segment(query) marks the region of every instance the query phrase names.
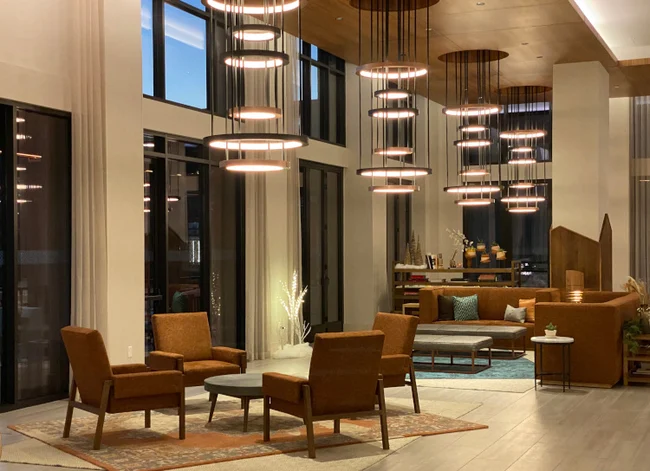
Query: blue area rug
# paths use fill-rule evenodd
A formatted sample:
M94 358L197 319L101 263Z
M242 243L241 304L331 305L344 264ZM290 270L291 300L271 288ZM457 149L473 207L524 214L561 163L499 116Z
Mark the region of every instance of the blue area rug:
M421 368L430 368L431 364L431 357L417 356L414 360L416 371L416 379L534 379L534 363L526 358L521 358L514 360L492 360L492 366L475 374L467 373L443 373L422 371L418 371L418 366ZM467 358L454 357L454 365L471 365L471 360ZM436 364L449 364L449 357L436 357ZM487 360L482 358L476 360L476 365L482 365L487 364Z

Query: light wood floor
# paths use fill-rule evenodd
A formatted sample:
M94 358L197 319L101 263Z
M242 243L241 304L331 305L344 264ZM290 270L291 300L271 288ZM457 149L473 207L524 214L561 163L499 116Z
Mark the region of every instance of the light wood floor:
M650 389L641 387L621 387L610 390L590 389L577 389L564 393L553 389L531 390L523 394L515 393L420 388L421 399L482 403L480 407L465 415L463 419L489 425L489 429L476 431L420 438L371 467L368 471L401 470L422 471L475 471L545 471L650 470ZM64 419L65 403L61 401L0 415L0 431L4 445L24 439L20 435L6 428L10 424L43 420ZM304 374L308 364L305 360L283 360L281 364L274 361L252 362L250 372L276 370L292 374ZM52 469L68 471L64 468L45 467L0 463L0 471L34 471ZM387 389L386 395L392 397L409 397L408 388ZM193 393L202 392L199 387Z

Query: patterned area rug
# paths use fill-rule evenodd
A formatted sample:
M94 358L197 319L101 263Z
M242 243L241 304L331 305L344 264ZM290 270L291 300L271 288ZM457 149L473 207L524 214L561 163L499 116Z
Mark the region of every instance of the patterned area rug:
M51 421L25 424L9 427L14 430L109 471L158 471L307 450L302 420L273 411L271 417L271 442L262 442L262 401L252 401L248 433L242 433L243 415L237 400L219 400L212 424L206 423L209 407L206 396L188 400L186 423L188 437L183 441L177 440L177 417L173 411L152 412L152 429L143 429L144 413L119 414L107 417L101 451L92 451L92 439L96 422L96 417L85 417L74 420L70 439L61 439L63 421ZM430 409L424 405L422 414L414 414L409 401L400 400L397 404L389 400L389 436L394 439L482 429L486 426L430 413ZM332 422L315 423L316 444L318 448L324 448L372 442L380 439L379 419L342 420L341 434L332 434ZM454 411L453 402L437 407ZM465 413L477 406L472 404L464 408Z
M505 360L493 359L491 367L474 374L468 373L454 373L434 372L417 370L419 368L430 368L431 364L431 357L418 356L413 359L416 367L416 379L530 379L533 387L534 371L534 363L525 357L513 360ZM468 368L472 365L469 358L454 357L454 364L463 365ZM450 361L449 357L436 358L436 364L441 366L448 365ZM487 364L487 360L481 358L476 360L476 364L482 366Z

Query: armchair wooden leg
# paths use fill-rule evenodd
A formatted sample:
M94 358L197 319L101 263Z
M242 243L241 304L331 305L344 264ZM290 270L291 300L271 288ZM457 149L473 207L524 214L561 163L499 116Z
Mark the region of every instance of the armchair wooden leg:
M244 415L243 432L247 432L248 428L249 407L250 399L251 398L246 397L244 399L243 397L244 407Z
M210 393L210 400L211 404L208 423L212 422L213 416L217 401L218 395L214 393Z
M267 442L270 441L270 399L267 395L263 398L264 402L264 406L263 427L263 441Z
M101 400L100 405L100 409L98 415L98 419L94 438L93 447L94 450L98 450L100 449L104 423L110 395L110 391L112 387L112 381L109 380L104 382Z
M389 442L387 422L387 417L385 399L384 392L383 379L379 379L377 387L379 399L380 420L383 450L389 450Z
M309 458L316 458L315 449L315 440L314 435L312 414L311 397L310 389L309 385L303 385L303 393L305 412L304 417L304 421L306 428L307 439L308 445L308 454Z
M180 399L179 406L179 439L184 440L186 435L185 424L185 388L181 388L180 396L179 401Z
M66 416L63 434L63 438L68 438L70 434L71 424L72 419L73 415L74 405L73 405L76 398L76 394L77 390L76 383L74 377L73 378L71 384Z
M339 434L340 432L340 419L334 419L334 432L335 434Z
M414 408L414 412L418 414L420 413L420 408L418 392L417 387L414 367L412 359L410 360L409 371L410 383L411 389Z
M151 410L145 410L145 428L151 428Z

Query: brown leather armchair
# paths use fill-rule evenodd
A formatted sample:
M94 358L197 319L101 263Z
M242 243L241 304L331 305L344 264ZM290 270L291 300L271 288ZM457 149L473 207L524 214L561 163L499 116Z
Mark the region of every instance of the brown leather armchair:
M152 316L152 324L156 351L151 352L148 359L149 366L155 370L174 370L181 371L184 375L184 387L203 385L204 380L212 376L245 373L246 369L246 351L227 347L212 347L207 313L203 312L196 313L166 314L157 314Z
M419 400L412 357L414 339L419 321L417 317L399 314L378 313L374 321L373 330L378 330L384 332L385 338L383 347L380 371L384 381L384 388L397 387L402 387L410 384L415 413L420 413ZM409 376L409 381L405 381L407 372Z
M99 415L93 445L95 450L100 450L105 414L138 411L145 411L145 427L149 429L151 421L150 410L169 408L179 408L179 439L185 439L185 413L183 379L182 374L177 371L150 371L145 364L135 364L111 366L101 334L96 330L70 326L62 329L61 334L72 368L73 374L63 434L63 438L69 438L74 407ZM80 403L76 398L78 390L80 397Z
M376 415L380 416L383 449L389 449L386 410L384 396L383 381L379 373L384 334L379 331L316 334L308 379L276 373L263 373L264 412L264 441L270 441L270 409L277 410L303 419L306 427L309 458L315 458L315 447L313 421L334 420L334 433L340 433L340 418ZM377 401L379 405L378 411L375 407Z

